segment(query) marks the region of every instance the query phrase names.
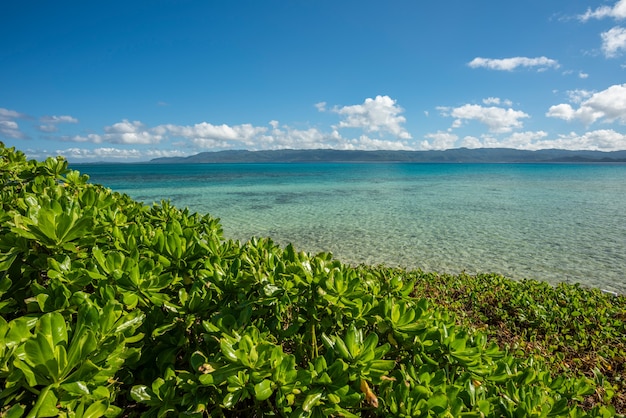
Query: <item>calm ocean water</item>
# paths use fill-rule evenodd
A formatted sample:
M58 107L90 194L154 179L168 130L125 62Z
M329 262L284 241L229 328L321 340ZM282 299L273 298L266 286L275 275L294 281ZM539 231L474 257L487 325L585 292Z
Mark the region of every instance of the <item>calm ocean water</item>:
M552 282L576 282L626 294L626 165L590 164L354 164L301 164L77 165L73 167L91 176L90 180L149 204L168 198L175 205L220 218L226 237L243 241L253 236L268 236L281 245L292 243L300 250L311 252L330 251L344 263L381 264L449 273L496 272L515 279L530 278Z

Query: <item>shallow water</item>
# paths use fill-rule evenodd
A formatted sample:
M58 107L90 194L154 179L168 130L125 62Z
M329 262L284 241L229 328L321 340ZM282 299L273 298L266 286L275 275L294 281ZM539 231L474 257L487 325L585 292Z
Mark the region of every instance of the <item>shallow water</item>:
M329 251L345 263L381 264L452 273L496 272L515 279L531 278L553 282L576 282L626 294L626 165L590 164L313 164L308 164L78 165L73 167L90 175L92 180L148 204L166 199L179 206L220 218L226 237L244 241L253 236L268 236L281 245L292 243L300 250L311 252Z

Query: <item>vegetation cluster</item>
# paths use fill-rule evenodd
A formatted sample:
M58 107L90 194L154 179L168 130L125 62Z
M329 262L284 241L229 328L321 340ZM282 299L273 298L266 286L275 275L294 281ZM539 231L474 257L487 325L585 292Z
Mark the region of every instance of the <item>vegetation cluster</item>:
M327 253L312 255L275 245L269 238L240 243L224 239L218 219L176 208L166 201L149 207L94 183L69 167L63 158L50 158L43 162L28 161L22 152L0 146L0 417L190 416L379 417L611 417L620 412L616 399L624 399L624 316L626 299L566 285L554 288L535 282L513 282L498 276L444 276L379 267L347 267Z

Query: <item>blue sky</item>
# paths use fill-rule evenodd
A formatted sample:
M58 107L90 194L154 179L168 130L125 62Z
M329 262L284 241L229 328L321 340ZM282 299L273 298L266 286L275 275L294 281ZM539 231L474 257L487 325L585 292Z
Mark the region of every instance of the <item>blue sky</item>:
M105 1L7 1L0 16L0 141L38 159L60 154L72 161L140 161L163 156L180 156L226 149L334 148L339 149L398 149L417 150L488 147L626 150L626 0L425 1L409 0L353 0Z

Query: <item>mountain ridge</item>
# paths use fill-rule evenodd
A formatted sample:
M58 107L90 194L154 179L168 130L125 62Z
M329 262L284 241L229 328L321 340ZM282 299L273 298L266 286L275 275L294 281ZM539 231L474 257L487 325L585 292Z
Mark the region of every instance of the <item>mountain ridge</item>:
M446 150L411 151L375 150L374 151L356 150L310 149L303 150L293 149L251 151L247 150L231 150L204 152L186 157L163 157L150 160L150 163L285 163L312 162L387 162L458 163L565 163L626 163L626 150L605 152L599 151L549 149L533 151L505 148L479 148L475 149L459 148Z

